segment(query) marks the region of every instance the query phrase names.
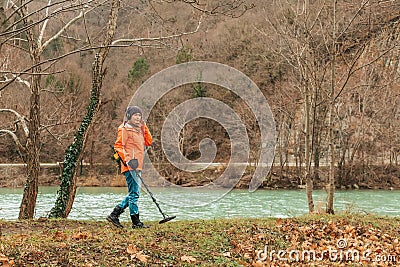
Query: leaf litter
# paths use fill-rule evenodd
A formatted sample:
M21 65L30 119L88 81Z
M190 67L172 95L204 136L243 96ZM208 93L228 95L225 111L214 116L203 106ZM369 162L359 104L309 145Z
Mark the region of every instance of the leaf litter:
M0 221L1 232L0 247L0 266L178 266L350 266L398 266L400 259L399 239L400 219L394 218L348 214L346 215L310 215L296 218L280 219L233 219L181 221L160 225L155 222L149 222L150 229L130 229L130 225L126 223L124 229L115 228L106 222L61 220ZM361 258L352 258L346 253L359 251ZM327 251L337 251L337 258L332 258ZM368 257L361 257L365 252ZM310 252L315 253L312 259Z

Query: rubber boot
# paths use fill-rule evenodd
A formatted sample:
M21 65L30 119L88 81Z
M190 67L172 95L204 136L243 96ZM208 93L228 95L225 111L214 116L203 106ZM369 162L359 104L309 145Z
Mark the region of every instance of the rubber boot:
M139 214L133 214L135 215L130 215L131 217L132 224L132 228L148 228L150 227L145 225L140 221L139 216Z
M118 206L116 206L112 212L107 218L108 221L112 223L117 227L119 228L123 228L124 227L120 224L119 217L124 211L123 209Z

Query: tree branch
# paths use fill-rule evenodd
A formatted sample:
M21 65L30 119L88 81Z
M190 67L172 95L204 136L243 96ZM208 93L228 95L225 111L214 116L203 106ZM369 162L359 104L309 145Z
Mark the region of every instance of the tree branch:
M0 73L5 73L4 77L3 75L4 80L1 80L0 83L9 83L15 81L16 81L23 84L27 87L30 88L30 83L28 81L24 80L20 77L12 73L7 72L3 72L1 71ZM8 79L7 74L9 74L14 78L9 78Z
M45 17L47 18L44 22L41 29L39 34L37 44L38 42L38 44L40 48L43 38L44 32L48 23L49 19L49 7L51 4L51 0L48 0L48 2L45 13L46 14Z
M22 126L26 137L28 137L29 133L29 129L26 123L26 121L25 117L14 110L12 109L0 109L0 112L8 112L12 113L18 118L16 122L20 122Z
M170 39L174 39L187 35L193 34L197 32L198 32L202 22L200 18L196 28L192 31L188 32L184 32L167 36L156 37L152 38L149 37L145 38L122 39L114 40L111 44L111 46L116 45L119 43L132 43L127 46L133 46L133 43L140 42L153 42L165 40Z
M210 9L207 8L205 4L201 4L199 0L179 0L177 1L182 2L188 4L194 8L195 9L205 14L210 15L217 15L219 14L230 17L235 18L241 17L244 13L251 9L255 7L256 6L252 3L248 6L245 1L241 0L233 0L229 2L223 3L219 3L214 7ZM175 0L169 0L165 2L171 3L175 2ZM238 11L240 7L243 7L242 11ZM236 15L235 12L239 12Z
M88 4L93 1L88 1L87 4L84 4L81 10L81 11L77 16L73 18L68 22L54 35L50 38L42 45L41 46L41 42L38 42L38 44L40 48L40 52L48 46L51 42L57 38L68 28L76 21L83 17L89 12L93 10L96 6L89 8ZM42 27L41 36L43 35L45 29L45 25L47 25L47 23L48 19L47 19ZM59 11L57 10L54 12L56 13ZM62 7L58 9L62 10ZM106 1L108 0L103 0Z
M24 70L20 72L22 74L29 73L30 70L41 65L51 62L56 61L71 55L85 51L92 51L98 49L110 48L115 47L130 47L134 46L143 47L151 47L151 44L143 44L143 42L147 42L154 43L159 42L164 40L175 39L198 32L202 22L201 17L197 26L193 31L180 33L167 36L156 37L152 38L145 38L125 39L121 39L113 41L111 45L107 46L103 45L94 47L82 48L71 51L60 56L48 59L43 61ZM0 92L10 85L17 78L13 78L15 79L10 80L4 85L0 87ZM127 44L117 44L119 43L129 43ZM166 43L161 45L166 46ZM35 74L38 75L40 74Z
M346 78L345 82L337 95L335 96L334 101L339 97L348 81L351 76L358 71L366 67L371 65L376 62L391 51L396 47L399 45L395 45L385 50L387 51L384 51L380 54L368 62L362 65L355 68L355 65L356 61L353 62L351 67L346 74ZM358 55L357 56L356 60L357 60L361 57L362 53L365 49L366 45L365 45L360 49L362 49Z
M2 133L9 134L13 139L17 147L17 149L21 157L22 158L23 158L22 154L26 152L26 151L25 147L22 145L17 136L15 133L9 130L4 129L0 129L0 133Z

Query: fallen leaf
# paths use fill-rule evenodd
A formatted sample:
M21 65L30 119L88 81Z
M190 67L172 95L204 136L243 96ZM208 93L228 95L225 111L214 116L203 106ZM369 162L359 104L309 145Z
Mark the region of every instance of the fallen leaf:
M371 235L369 239L373 241L379 241L379 238L377 236L373 235Z
M128 249L126 249L128 254L132 254L131 255L139 252L139 250L135 245L131 244L126 248Z
M5 267L10 267L14 266L14 260L7 258L5 255L1 254L0 255L0 266Z
M79 239L77 240L81 239L85 239L89 237L90 235L88 233L82 232L78 232L80 233L74 233L72 236L73 239Z
M142 251L141 251L139 252L134 256L138 259L138 260L144 263L147 263L149 256L142 253Z
M239 265L243 266L247 266L248 264L249 263L242 260L238 259L236 260Z
M255 267L263 267L266 265L262 262L260 261L256 261L252 263L252 266Z
M67 238L67 236L64 232L58 231L54 233L54 239L59 240L66 240Z
M0 263L3 263L9 260L8 259L7 257L4 256L6 255L0 254Z
M350 225L348 225L345 227L345 231L346 233L350 233L354 231L355 231L355 227Z
M224 252L222 255L226 257L231 257L231 252Z
M194 262L196 262L196 258L195 258L191 256L187 256L185 255L181 257L181 261L184 261L189 263Z
M251 259L251 257L250 253L248 253L246 252L243 257L246 259Z

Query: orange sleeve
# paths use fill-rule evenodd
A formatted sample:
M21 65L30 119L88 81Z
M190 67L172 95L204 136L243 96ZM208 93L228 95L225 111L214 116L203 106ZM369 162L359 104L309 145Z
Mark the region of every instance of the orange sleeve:
M117 140L114 144L114 148L118 153L123 162L121 165L121 173L122 173L129 170L129 168L123 164L127 161L126 160L126 157L123 145L123 141L123 137L125 137L125 141L124 142L126 142L126 132L125 127L124 129L122 125L118 128ZM125 134L122 133L125 132Z
M144 122L142 127L143 127L144 141L145 146L151 146L152 144L152 136L146 124Z
M130 159L130 156L125 149L127 138L128 136L126 131L125 128L119 126L118 131L117 139L114 145L114 149L116 150L123 161L125 162Z
M123 129L119 128L118 129L117 139L114 144L114 149L118 152L120 157L124 160L125 160L124 157L123 149L122 144L122 130Z

